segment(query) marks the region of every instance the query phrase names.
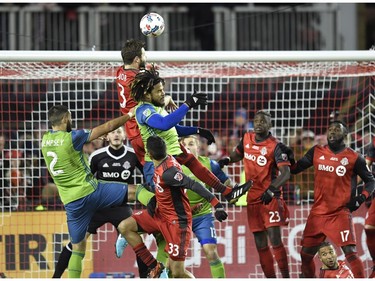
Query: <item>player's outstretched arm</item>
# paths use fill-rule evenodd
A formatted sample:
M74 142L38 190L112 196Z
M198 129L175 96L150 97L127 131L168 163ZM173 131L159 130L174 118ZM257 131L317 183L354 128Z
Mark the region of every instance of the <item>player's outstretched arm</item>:
M128 113L117 118L111 120L107 122L92 129L91 136L90 134L89 142L90 142L105 134L106 134L116 129L121 126L133 117L133 113L134 112L130 111Z

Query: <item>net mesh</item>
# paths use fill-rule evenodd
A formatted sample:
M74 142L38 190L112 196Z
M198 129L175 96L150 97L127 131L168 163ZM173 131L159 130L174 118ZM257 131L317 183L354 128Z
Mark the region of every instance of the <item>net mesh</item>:
M120 114L114 77L119 63L67 62L51 63L2 62L0 66L1 92L1 135L6 142L1 154L0 217L0 271L11 277L51 277L59 253L68 238L63 207L53 186L41 157L40 144L42 133L48 128L47 111L53 104L67 104L72 112L73 128L91 128ZM217 160L227 155L235 147L244 131L252 128L252 120L256 111L261 109L270 111L273 117L272 133L294 149L297 160L312 144L325 142L325 131L331 118L341 118L349 125L351 133L347 141L352 148L364 153L371 142L371 136L374 131L374 87L375 62L270 62L264 63L246 62L162 63L156 63L162 77L166 78L166 93L171 95L177 104L181 104L194 90L207 93L209 97L209 105L204 109L189 111L182 124L209 128L216 135L216 145L207 146L203 139L201 153ZM224 223L216 223L220 255L227 268L227 277L240 277L263 278L252 236L248 229L245 207L229 207L229 220ZM298 277L300 270L299 245L303 228L312 202L312 172L308 171L292 179L284 188L284 194L291 212L291 221L288 227L283 228L283 241L287 248L291 277ZM91 272L136 271L131 249L127 249L126 261L115 259L113 245L117 234L113 226L105 225L93 236L85 258L85 270L82 276L87 278ZM210 272L199 243L193 239L186 266L198 277L210 277ZM371 265L364 238L363 222L366 211L365 206L355 217L359 252L368 274ZM228 175L236 182L242 182L242 166L240 162L225 168ZM99 141L85 146L87 155L104 144ZM152 238L146 238L147 245L156 250Z

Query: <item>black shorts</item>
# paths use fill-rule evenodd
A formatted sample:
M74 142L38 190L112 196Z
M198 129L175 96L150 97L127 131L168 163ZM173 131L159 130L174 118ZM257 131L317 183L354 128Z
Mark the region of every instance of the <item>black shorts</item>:
M96 212L92 218L88 227L87 233L88 232L91 234L96 234L98 228L107 223L111 223L117 229L118 225L122 222L121 221L131 216L132 214L132 210L130 206L128 205L124 205L122 206L114 207L110 208L102 209Z

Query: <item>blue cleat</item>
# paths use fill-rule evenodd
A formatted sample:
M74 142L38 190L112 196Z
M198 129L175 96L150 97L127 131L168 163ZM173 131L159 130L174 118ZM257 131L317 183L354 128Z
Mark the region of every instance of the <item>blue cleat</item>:
M115 246L115 250L116 256L117 258L121 258L126 247L127 247L128 243L126 239L120 234L117 239Z
M159 278L164 279L169 279L168 274L169 272L170 271L166 268L165 267L161 273Z

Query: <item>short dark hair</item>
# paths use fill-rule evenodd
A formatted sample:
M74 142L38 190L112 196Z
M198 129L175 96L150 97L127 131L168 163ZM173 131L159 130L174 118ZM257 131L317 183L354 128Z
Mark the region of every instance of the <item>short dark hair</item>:
M68 107L64 105L55 105L50 108L48 112L48 119L51 125L51 126L55 126L60 125L62 120L69 111Z
M161 160L167 156L167 150L165 141L160 137L155 135L151 136L147 139L146 147L148 152L153 159L157 160Z
M324 241L319 245L318 249L318 253L320 249L324 247L332 246L332 244L328 241Z
M142 55L142 48L145 48L145 42L140 40L132 39L126 41L121 51L121 54L124 64L132 64L134 59L136 56L141 57Z
M272 118L272 114L271 116L270 112L264 110L260 110L256 112L255 115L255 116L261 114L262 114L269 117L270 118Z
M140 101L141 101L144 95L149 93L153 90L154 86L161 82L164 86L165 82L164 79L159 76L159 72L155 69L154 65L152 65L150 70L141 70L135 77L133 82L131 86L131 93L135 101L139 102Z
M339 120L335 119L337 120L333 120L329 123L329 127L330 127L335 124L339 124L343 126L345 130L345 133L348 134L349 132L349 130L346 123L343 121Z

